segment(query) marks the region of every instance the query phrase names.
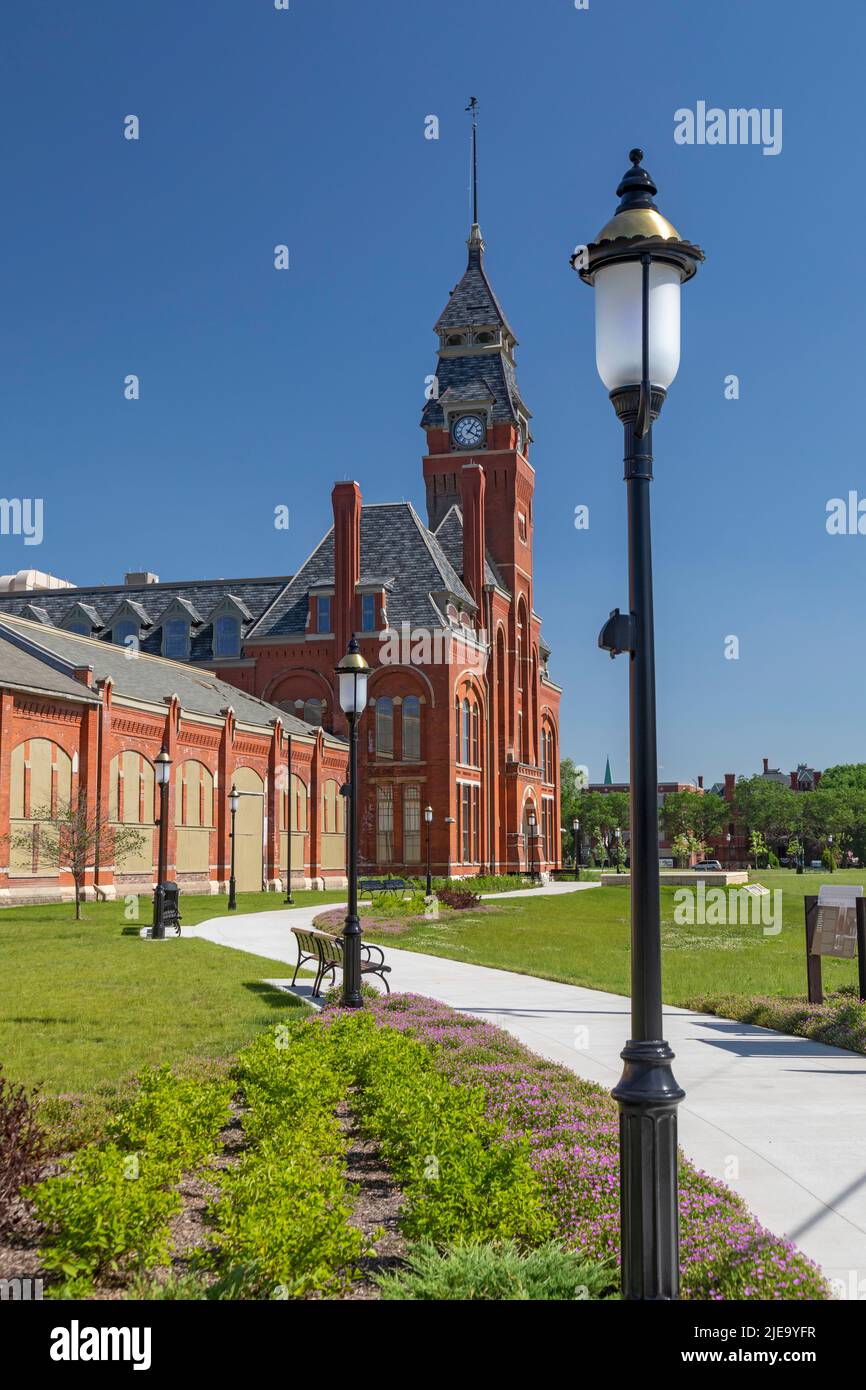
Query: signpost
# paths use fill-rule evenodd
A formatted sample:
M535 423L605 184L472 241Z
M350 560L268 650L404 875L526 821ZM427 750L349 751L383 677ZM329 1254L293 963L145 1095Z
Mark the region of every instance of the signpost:
M804 898L805 917L808 1001L818 1005L824 1002L821 960L823 956L852 959L857 956L860 1000L866 1001L866 899L861 886L850 885L832 886L822 885L818 897L808 896Z

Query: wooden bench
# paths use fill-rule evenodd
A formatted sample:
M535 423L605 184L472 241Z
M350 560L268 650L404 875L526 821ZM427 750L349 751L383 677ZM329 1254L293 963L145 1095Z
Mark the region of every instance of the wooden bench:
M386 880L360 879L358 884L359 898L367 894L372 898L382 892L389 892L403 897L407 891L411 891L408 885L404 879L395 878Z
M291 931L297 938L299 955L292 981L294 987L299 969L308 961L317 961L316 975L312 991L313 997L319 997L325 977L330 974L334 983L336 968L343 969L343 938L311 928L292 927ZM381 948L373 944L361 942L361 973L377 975L381 980L388 994L390 989L386 976L391 970L384 962L384 954Z

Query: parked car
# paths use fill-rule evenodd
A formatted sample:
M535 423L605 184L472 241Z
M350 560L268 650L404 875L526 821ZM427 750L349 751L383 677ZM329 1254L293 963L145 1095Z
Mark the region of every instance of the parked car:
M695 871L722 871L722 864L717 860L705 860L694 865Z

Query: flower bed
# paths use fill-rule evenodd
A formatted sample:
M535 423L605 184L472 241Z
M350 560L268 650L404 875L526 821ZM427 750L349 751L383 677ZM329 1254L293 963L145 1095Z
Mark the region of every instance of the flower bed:
M558 1236L568 1247L595 1261L619 1255L618 1111L606 1091L533 1054L501 1029L419 996L395 995L369 1004L368 1013L378 1026L410 1035L430 1048L437 1071L461 1086L483 1086L488 1117L501 1127L502 1138L526 1143ZM734 1192L680 1159L680 1193L682 1297L694 1299L785 1299L829 1297L821 1271L792 1245L764 1229ZM342 1015L340 1009L328 1009L311 1027L323 1027Z

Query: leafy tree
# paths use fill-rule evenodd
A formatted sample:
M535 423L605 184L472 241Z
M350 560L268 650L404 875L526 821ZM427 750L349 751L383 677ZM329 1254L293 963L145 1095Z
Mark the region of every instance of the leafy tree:
M678 867L686 867L693 855L702 856L705 852L706 847L700 839L688 830L674 836L671 842L672 853L678 862Z
M32 848L34 834L39 836L40 853L61 869L72 874L75 890L75 920L81 919L81 898L87 871L94 868L98 859L118 864L145 844L144 836L132 827L112 824L103 813L98 800L91 804L82 788L77 800L52 813L51 807L39 807L32 815L36 825L21 829L10 836L10 845L28 854Z
M758 832L769 845L785 844L790 835L797 830L801 822L803 793L795 793L788 785L758 776L741 779L736 785L734 796L735 808L750 832Z
M670 841L682 834L692 835L703 841L710 840L719 833L729 817L729 808L723 798L713 792L703 793L687 790L669 794L665 799L661 814L666 836Z
M570 830L575 815L581 815L580 802L584 793L585 773L579 769L571 758L566 758L560 761L560 800L561 824Z

